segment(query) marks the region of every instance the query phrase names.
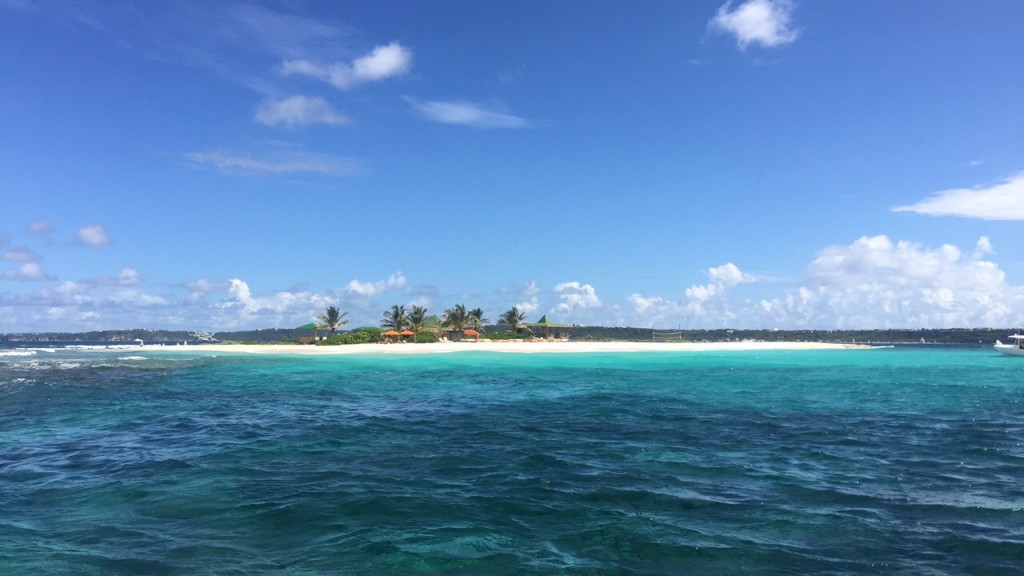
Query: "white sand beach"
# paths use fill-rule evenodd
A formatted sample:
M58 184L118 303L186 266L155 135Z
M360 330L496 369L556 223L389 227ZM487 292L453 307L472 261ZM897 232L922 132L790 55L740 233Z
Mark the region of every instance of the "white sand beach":
M385 344L363 344L328 346L275 344L259 345L212 344L173 346L146 345L143 349L147 351L188 352L215 352L228 353L294 355L403 354L431 354L489 352L512 353L598 353L621 352L686 352L731 351L870 349L865 345L811 342L753 342L666 343L617 341L609 342L513 341L499 341L481 340L422 344L405 343Z

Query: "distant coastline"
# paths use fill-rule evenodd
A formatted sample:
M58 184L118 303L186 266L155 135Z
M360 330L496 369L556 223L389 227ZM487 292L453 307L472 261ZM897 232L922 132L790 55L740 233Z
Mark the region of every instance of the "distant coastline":
M708 343L753 341L770 343L805 342L884 345L907 344L958 344L967 345L988 344L1017 330L1013 328L955 328L949 329L812 330L722 329L685 329L677 331L682 343ZM79 343L93 345L128 345L140 339L146 345L157 344L196 343L191 331L130 329L71 333L67 332L29 332L0 334L0 345L22 345L27 342L50 343ZM653 334L661 329L581 326L562 330L567 333L571 342L654 342ZM263 344L280 344L294 342L298 335L295 329L272 328L259 330L214 332L217 343ZM484 329L483 340L494 334L502 334L502 327L489 326Z

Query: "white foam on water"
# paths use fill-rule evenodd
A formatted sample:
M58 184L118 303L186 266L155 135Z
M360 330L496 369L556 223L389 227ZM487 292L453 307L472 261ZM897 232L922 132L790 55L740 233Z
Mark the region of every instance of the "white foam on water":
M4 350L0 351L0 357L19 357L32 356L38 353L34 350L30 349L18 349L16 350Z

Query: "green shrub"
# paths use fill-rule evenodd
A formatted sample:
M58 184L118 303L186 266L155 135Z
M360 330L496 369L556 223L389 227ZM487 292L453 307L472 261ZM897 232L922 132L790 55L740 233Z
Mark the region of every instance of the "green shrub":
M496 340L508 340L529 339L535 336L531 333L527 332L522 332L517 333L507 332L482 333L480 337L483 339Z
M326 346L356 344L376 343L381 341L381 337L382 329L374 327L361 327L343 334L339 334L318 342L317 341L316 345Z
M433 333L429 332L420 332L415 335L411 340L412 342L417 343L433 343L438 342L438 338Z

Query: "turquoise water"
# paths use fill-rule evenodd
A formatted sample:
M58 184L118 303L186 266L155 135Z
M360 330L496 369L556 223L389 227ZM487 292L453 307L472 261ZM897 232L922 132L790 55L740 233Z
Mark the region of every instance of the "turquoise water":
M0 572L14 574L1020 574L1024 565L1024 359L1001 357L985 349L528 355L474 353L409 357L293 357L210 355L173 352L0 350Z

